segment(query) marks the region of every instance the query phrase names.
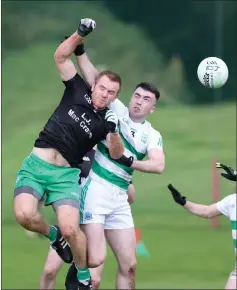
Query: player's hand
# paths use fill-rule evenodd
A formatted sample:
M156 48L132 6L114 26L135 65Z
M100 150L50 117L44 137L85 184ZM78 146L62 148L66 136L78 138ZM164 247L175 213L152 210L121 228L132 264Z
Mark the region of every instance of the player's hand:
M124 155L118 159L112 159L117 162L118 162L118 163L123 165L127 167L131 167L132 164L134 160L134 157L133 156L127 157Z
M93 20L89 18L83 18L85 19L81 19L79 24L78 27L77 33L81 36L84 37L91 33L95 28L96 26L96 22Z
M225 170L227 172L225 173L221 173L221 177L222 176L227 179L233 181L237 181L237 171L232 168L220 163L216 163L216 168L221 168Z
M113 133L117 133L119 131L118 126L119 121L117 115L111 110L109 110L106 112L105 119L107 122L107 124L108 132Z
M172 184L169 184L168 187L169 191L170 190L173 197L174 201L182 206L184 206L186 203L186 197L182 196L178 190L174 188Z

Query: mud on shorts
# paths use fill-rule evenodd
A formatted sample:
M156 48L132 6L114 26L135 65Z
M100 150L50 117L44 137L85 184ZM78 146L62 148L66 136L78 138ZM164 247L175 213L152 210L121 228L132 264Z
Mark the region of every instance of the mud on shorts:
M100 224L104 224L104 229L122 229L133 228L134 224L130 206L127 200L128 198L127 191L116 186L106 181L101 178L96 179L88 177L82 185L82 189L80 205L80 224L94 224L98 223Z
M54 209L61 205L70 205L79 208L79 202L81 190L80 186L78 182L80 170L76 168L67 167L61 166L56 166L46 162L35 155L32 152L28 157L24 159L20 169L17 174L17 178L15 187L14 196L16 196L22 193L26 193L31 194L39 200L39 201L43 199L45 194L45 205L53 205Z

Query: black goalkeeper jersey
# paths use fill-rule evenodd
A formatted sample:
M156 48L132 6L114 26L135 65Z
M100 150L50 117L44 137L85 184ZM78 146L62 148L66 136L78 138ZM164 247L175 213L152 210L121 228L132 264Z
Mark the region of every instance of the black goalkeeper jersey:
M78 167L78 164L81 164L83 159L87 152L93 148L97 143L106 138L107 133L108 133L105 119L105 115L108 109L100 110L93 109L91 98L91 90L80 76L77 74L71 79L64 82L66 88L60 103L49 119L43 130L40 132L39 136L36 140L34 146L40 148L55 148L65 158L72 167Z

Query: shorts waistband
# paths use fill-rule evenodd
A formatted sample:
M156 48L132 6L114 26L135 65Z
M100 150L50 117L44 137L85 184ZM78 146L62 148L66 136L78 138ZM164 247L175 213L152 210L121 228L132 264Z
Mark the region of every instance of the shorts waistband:
M29 158L34 161L34 162L43 166L49 169L58 169L63 168L61 169L65 168L64 169L68 168L72 169L76 169L78 168L73 168L65 166L58 166L50 163L46 161L45 161L33 153L29 153L31 154L27 157Z

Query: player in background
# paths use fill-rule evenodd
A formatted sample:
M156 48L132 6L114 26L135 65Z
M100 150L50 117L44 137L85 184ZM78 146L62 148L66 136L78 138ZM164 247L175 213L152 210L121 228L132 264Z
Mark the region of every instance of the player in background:
M235 251L235 269L231 273L226 284L225 288L226 290L231 289L237 289L237 281L236 277L237 273L237 209L236 207L237 197L236 193L227 196L219 202L206 206L208 205L197 204L190 201L186 200L186 197L182 196L178 190L174 188L172 184L169 184L168 187L172 195L175 202L180 205L184 207L186 210L194 215L199 216L205 218L212 218L221 215L225 215L230 219L232 230L232 235ZM216 167L224 169L227 172L220 174L227 179L233 181L237 182L237 172L233 169L223 164L217 163Z
M41 277L39 289L44 290L52 289L51 290L55 289L56 279L58 273L62 266L64 262L59 256L55 250L51 247L50 246L49 250L44 267L43 273ZM96 145L91 151L87 152L87 153L83 158L83 162L81 166L80 167L81 171L80 173L79 184L81 184L89 174L90 169L94 159ZM133 185L134 184L130 184L128 188L128 200L131 205L135 200L135 189ZM100 268L101 274L103 269L103 265L102 264Z
M79 205L81 189L78 183L78 178L80 171L76 166L81 163L86 153L90 150L99 142L106 139L109 145L110 154L114 159L121 157L124 151L124 146L118 131L118 120L116 114L107 108L110 102L118 98L121 87L121 78L117 74L110 71L104 71L99 74L90 88L79 75L71 59L72 54L77 46L95 27L95 21L87 18L80 21L77 31L73 34L59 46L54 55L55 62L61 78L65 86L63 97L35 142L32 152L23 162L17 174L14 196L14 212L18 223L26 229L43 235L49 239L52 246L66 263L70 263L73 257L76 265L78 285L78 289L91 289L90 273L87 264L87 257L86 238L78 225L79 219ZM52 205L57 217L59 226L49 226L38 211L38 204L46 192L46 198L45 205Z
M125 152L122 158L115 160L111 159L108 149L107 143L103 141L98 143L95 157L90 174L83 186L81 206L82 217L81 220L82 228L86 235L88 243L88 263L90 267L94 289L98 289L101 279L101 266L104 262L106 257L106 240L107 240L117 260L118 264L116 283L116 289L135 289L136 257L136 241L134 225L131 210L126 197L129 184L134 170L143 172L160 174L164 171L165 159L161 134L156 130L152 126L146 119L148 115L154 112L160 93L154 85L146 82L142 82L136 86L131 98L128 109L121 101L115 101L110 104L110 108L115 112L119 119L120 127L120 134L125 145ZM98 72L86 55L82 44L78 49L77 62L83 76L87 83L91 86L98 74ZM73 281L75 273L74 265L72 265L69 270L66 280L66 290L74 289ZM149 160L141 161L146 155Z

